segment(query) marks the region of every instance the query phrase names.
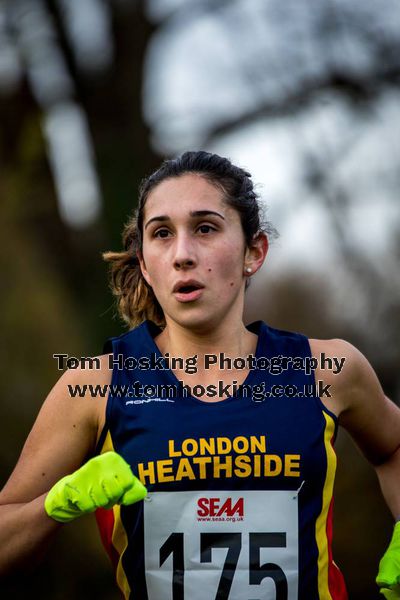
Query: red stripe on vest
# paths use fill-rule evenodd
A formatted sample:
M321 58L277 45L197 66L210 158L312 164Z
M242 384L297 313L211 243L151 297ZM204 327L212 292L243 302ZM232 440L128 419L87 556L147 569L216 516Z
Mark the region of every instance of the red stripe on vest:
M116 570L119 560L119 555L112 543L112 538L114 527L114 514L112 509L97 508L95 514L96 518L102 542L104 546L106 551L110 558L113 566Z

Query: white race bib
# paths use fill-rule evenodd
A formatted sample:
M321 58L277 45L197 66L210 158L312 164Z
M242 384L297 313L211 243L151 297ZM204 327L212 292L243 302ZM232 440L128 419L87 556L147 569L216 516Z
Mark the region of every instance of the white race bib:
M150 494L144 505L145 570L149 600L297 600L298 588L298 504L296 491L244 491L157 492Z

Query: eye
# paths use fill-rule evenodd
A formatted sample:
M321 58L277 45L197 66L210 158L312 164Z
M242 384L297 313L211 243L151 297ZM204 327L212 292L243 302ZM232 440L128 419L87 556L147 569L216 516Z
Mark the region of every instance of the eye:
M153 234L153 237L158 238L167 238L169 234L170 233L168 229L162 228L164 229L160 229L156 230Z
M212 231L216 231L216 228L208 224L202 224L196 229L201 232L199 233L205 234L209 233Z

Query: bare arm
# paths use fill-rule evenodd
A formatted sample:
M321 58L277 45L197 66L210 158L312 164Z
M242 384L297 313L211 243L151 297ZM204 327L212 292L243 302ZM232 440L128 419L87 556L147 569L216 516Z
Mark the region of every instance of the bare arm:
M333 395L332 399L335 404L335 411L339 417L339 422L351 435L363 453L375 468L385 500L395 518L400 517L400 409L389 399L385 395L374 371L364 355L350 344L342 340L331 340L325 343L324 348L332 356L345 357L344 367L340 375L331 375L332 391ZM314 347L316 342L323 343L314 339ZM315 346L314 351L319 351Z
M391 510L392 513L395 520L400 520L400 448L398 448L396 452L388 459L380 465L375 467L376 472L378 476L382 492L387 504Z
M51 486L63 476L76 470L93 452L98 434L105 401L88 396L83 398L70 398L67 384L108 383L112 374L105 367L100 371L78 370L65 372L46 399L25 444L18 462L12 474L0 494L0 574L4 574L16 567L31 563L33 559L40 558L60 524L48 517L44 510L44 499ZM102 357L104 365L107 361Z

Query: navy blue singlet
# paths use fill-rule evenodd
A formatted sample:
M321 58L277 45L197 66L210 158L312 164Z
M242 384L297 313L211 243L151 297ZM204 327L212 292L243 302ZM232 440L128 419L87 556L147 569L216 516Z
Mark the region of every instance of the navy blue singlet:
M153 340L160 330L148 320L138 327L109 341L105 348L115 363L106 411L106 422L98 447L98 453L114 450L121 454L148 489L148 499L131 506L115 506L109 510L99 509L96 514L103 541L115 566L117 582L126 598L146 600L345 600L347 596L343 578L332 558L332 495L336 461L333 445L338 420L322 403L315 390L314 372L303 367L312 356L308 340L304 335L275 329L262 322L254 323L247 328L258 335L255 363L237 392L221 402L208 402L191 395L180 384ZM270 395L273 385L278 395Z

